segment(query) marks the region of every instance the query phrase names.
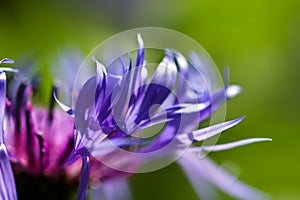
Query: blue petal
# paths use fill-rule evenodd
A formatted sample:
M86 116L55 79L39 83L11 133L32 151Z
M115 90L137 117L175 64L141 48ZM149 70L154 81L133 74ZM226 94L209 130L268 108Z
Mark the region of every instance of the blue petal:
M151 82L157 84L159 84L171 89L173 88L176 81L177 71L175 62L173 57L166 56L163 60L158 66L154 74Z
M3 143L3 136L4 138L3 131L3 125L5 112L6 96L6 76L5 72L0 72L0 143Z
M97 81L97 86L95 94L95 105L96 109L100 111L104 102L105 98L105 95L107 83L107 74L105 66L99 62L94 58L95 63L96 61L97 67L97 77L96 75Z
M168 123L163 130L159 135L152 143L141 150L140 152L144 153L151 152L155 151L162 148L175 138L179 131L180 121L179 119L175 119L175 120Z
M237 118L237 119L222 123L216 125L210 126L206 128L200 129L193 132L195 142L196 141L202 141L206 139L210 138L222 132L223 131L228 129L236 125L241 122L244 118L244 115L243 117Z
M126 125L124 123L129 107L130 99L132 92L132 83L133 85L132 79L133 73L132 66L132 62L130 58L129 70L124 74L123 78L119 81L114 90L110 98L111 98L111 103L112 113L115 120L124 131L126 129Z
M176 81L177 73L176 66L173 58L166 56L163 60L158 66L155 72L151 81L147 87L146 91L144 92L143 99L140 104L138 108L138 111L135 111L136 115L135 123L138 124L143 120L149 118L149 111L152 106L157 104L158 105L162 105L169 95L171 93Z
M88 184L90 172L90 166L89 157L85 156L83 156L82 159L82 166L81 170L80 183L78 191L77 200L85 200L87 196Z
M176 61L176 65L178 69L179 73L178 74L178 79L177 83L176 96L180 102L186 101L186 97L189 90L191 86L190 84L191 80L190 79L190 74L189 76L192 67L190 66L189 65L186 59L180 54L176 52L172 52L174 55ZM198 83L199 85L199 82Z
M138 52L136 60L135 69L134 67L132 82L132 86L131 90L132 94L130 101L129 106L136 103L137 99L140 98L141 94L141 92L140 87L147 82L147 69L143 66L145 65L144 50L144 43L140 34L138 34L137 39L138 37L139 47Z
M71 107L68 106L59 101L59 100L56 95L56 91L57 89L54 85L53 90L53 96L55 100L61 109L67 113L68 114L72 116L74 116L74 113Z
M151 118L141 121L138 127L138 129L134 129L134 131L138 131L141 129L147 128L158 124L168 122L175 119L177 117L182 119L188 115L193 115L194 117L198 117L197 116L192 114L198 113L205 109L210 105L207 101L206 103L194 104L178 104L165 109L165 110L159 112L154 114ZM186 115L186 116L184 116L182 115Z
M144 43L142 38L140 34L138 34L137 37L139 45L139 46L136 62L136 67L140 67L143 66L144 62Z
M139 111L137 117L136 115L135 123L138 124L143 120L148 119L149 119L149 112L153 105L160 105L164 102L171 92L171 89L168 88L163 85L159 84L150 83L145 94L142 102L139 108Z
M242 89L238 86L234 85L230 86L226 87L228 88L222 89L212 94L208 101L210 101L210 105L208 106L204 109L199 111L200 116L199 120L200 122L210 117L226 100L226 99L231 98L237 95L241 90Z
M9 64L13 64L14 62L14 61L8 58L5 58L1 60L0 63L1 64L8 63Z
M8 157L7 151L5 146L2 142L0 145L0 196L1 198L0 199L4 199L15 200L17 199L16 189L15 184L14 177L11 165L9 160Z
M233 142L222 144L220 144L212 146L203 146L196 149L206 151L222 151L235 148L237 147L244 146L250 144L259 142L272 141L272 139L268 138L248 138L250 139L246 139Z
M88 126L91 121L95 121L96 117L97 117L97 113L95 113L95 109L92 109L94 105L95 95L96 88L97 82L96 76L93 76L87 81L81 89L76 102L74 112L75 116L74 118L75 126L79 133L83 135L87 129ZM87 115L88 113L88 117L87 119ZM87 112L90 111L89 113Z

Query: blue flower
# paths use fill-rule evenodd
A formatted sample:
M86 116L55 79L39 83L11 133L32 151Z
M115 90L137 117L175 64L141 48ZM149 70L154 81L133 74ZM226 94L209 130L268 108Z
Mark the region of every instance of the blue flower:
M99 160L99 167L103 175L100 179L101 185L99 190L93 195L105 195L108 190L111 195L115 195L116 191L128 192L122 183L120 187L110 187L115 180L116 174L124 172L130 175L146 167L146 171L151 171L153 166L147 164L162 159L162 166L154 166L158 168L166 165L175 160L182 167L198 195L204 199L217 198L215 187L234 197L245 199L254 199L263 198L263 194L240 182L205 156L200 159L199 155L204 155L208 152L225 150L252 143L271 140L267 138L252 138L226 144L220 144L212 146L201 146L193 145L215 136L239 123L244 117L200 129L196 128L207 119L229 98L236 96L241 90L239 86L233 85L227 85L221 90L211 92L201 76L208 76L203 72L198 72L194 66L202 65L196 54L192 54L189 61L178 52L173 50L165 50L165 56L162 61L157 67L150 81L146 66L144 47L142 37L138 35L139 47L135 63L129 57L129 62L107 68L95 58L93 58L97 68L97 73L86 82L80 91L74 109L68 107L57 101L66 112L74 116L75 126L75 147L68 161L72 163L81 157L82 161L81 179L78 194L78 199L85 199L90 175L90 159L95 158ZM145 137L145 131L157 125L161 125L161 129L158 134ZM206 81L212 77L205 77Z
M55 109L52 103L50 109L32 106L29 101L30 93L32 87L21 84L14 99L7 100L6 87L6 72L18 72L10 68L0 68L0 199L17 199L16 187L11 162L17 164L15 171L21 171L34 176L67 176L76 182L81 167L80 181L77 198L81 200L86 199L89 182L96 190L92 191L91 198L98 199L109 197L117 199L131 197L126 182L127 177L137 172L152 171L163 167L175 161L182 167L198 195L203 199L217 199L218 195L215 190L219 189L235 198L246 199L256 199L265 198L264 194L237 180L207 157L207 153L213 151L221 151L256 142L269 141L269 138L252 138L224 144L206 145L205 140L213 137L241 122L244 117L198 129L226 100L239 94L241 90L240 86L225 84L225 88L215 91L208 86L214 80L206 72L205 66L196 54L192 53L188 59L175 50L165 50L164 58L155 70L151 78L147 71L143 41L140 35L138 35L139 48L137 54L135 64L130 57L127 64L126 59L121 58L121 65L106 67L93 57L97 70L96 74L87 80L79 92L74 109L63 104L58 100L54 89L54 98L62 109L74 119ZM11 59L2 59L0 64L13 63Z

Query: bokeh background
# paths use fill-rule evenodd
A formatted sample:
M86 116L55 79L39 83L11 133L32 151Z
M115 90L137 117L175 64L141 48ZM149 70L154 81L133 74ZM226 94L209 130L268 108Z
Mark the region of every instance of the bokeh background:
M300 4L300 0L264 0L241 1L235 0L220 1L214 0L191 0L183 1L175 0L153 1L137 0L115 0L61 1L57 0L23 1L1 1L0 22L0 57L7 57L22 61L32 61L43 78L45 90L51 88L48 82L52 79L48 74L51 70L50 60L58 58L62 50L72 47L79 48L85 56L99 43L105 39L115 34L132 28L148 26L157 26L177 30L195 39L207 50L221 71L225 65L231 66L231 83L237 83L243 87L243 94L227 103L227 118L231 119L244 115L248 116L243 122L222 135L219 142L233 141L239 139L258 136L269 137L273 138L273 142L256 144L224 152L210 154L217 162L236 175L242 180L271 195L271 199L300 199L300 167L299 158L300 134L299 130L300 110ZM137 175L130 179L134 199L197 199L196 195L179 167L173 165L155 172ZM50 97L45 91L45 100Z

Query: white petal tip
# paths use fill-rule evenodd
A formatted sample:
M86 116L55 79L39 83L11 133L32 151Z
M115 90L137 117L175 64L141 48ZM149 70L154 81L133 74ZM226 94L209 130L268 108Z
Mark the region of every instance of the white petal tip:
M138 45L139 43L139 48L143 48L144 47L144 43L142 37L140 33L138 33L137 35Z
M241 93L242 89L240 86L236 85L231 85L227 87L226 90L226 97L228 98L232 98L236 96Z
M274 140L271 138L261 138L261 141L270 141L270 142Z

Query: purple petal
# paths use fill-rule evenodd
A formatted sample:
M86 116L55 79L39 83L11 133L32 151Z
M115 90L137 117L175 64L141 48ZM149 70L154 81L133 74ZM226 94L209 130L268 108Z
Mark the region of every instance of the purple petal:
M223 104L226 99L236 96L241 90L242 89L238 86L234 85L233 86L229 86L226 88L216 92L215 93L211 95L209 100L211 105L207 107L207 108L200 111L200 116L199 121L202 121L208 118ZM205 101L207 101L206 99Z
M130 112L132 114L134 107L136 107L140 105L139 102L137 105L136 101L141 98L143 90L141 89L145 87L141 87L146 83L147 79L147 73L148 75L147 69L143 66L145 65L144 50L144 43L142 38L140 34L138 34L137 37L139 45L136 61L134 71L133 69L133 73L131 82L131 94L129 103L129 107L132 105L134 105Z
M202 182L204 181L208 184L215 186L233 197L240 199L266 199L266 195L237 180L234 176L230 174L207 158L199 159L198 154L196 153L185 153L178 161L179 163L190 180L194 188L198 193L201 198L202 193L200 193L203 189L202 190L203 185ZM206 195L205 198L208 199L214 199L214 197L210 197ZM200 179L200 182L196 181Z
M193 132L195 142L196 141L202 141L206 139L210 138L222 132L223 131L228 129L236 125L244 119L244 115L243 117L237 118L237 119L222 123L216 125L210 126L206 128L200 129Z
M103 182L99 188L95 190L91 190L91 199L94 200L120 200L120 199L124 200L128 200L132 199L129 186L128 185L126 180L121 179L117 179L115 180L114 180Z
M213 186L207 183L207 181L201 176L206 172L199 172L200 170L197 163L196 162L200 161L196 158L192 159L185 155L183 155L177 162L180 164L187 177L189 180L195 191L199 197L200 198L204 200L216 199L220 199L217 193L217 192Z
M178 133L180 124L180 120L176 119L175 120L168 123L160 134L151 144L147 146L143 149L140 152L144 153L156 151L156 150L160 149L173 140Z
M140 107L140 111L138 116L136 120L137 122L145 118L145 113L148 113L151 106L156 105L154 104L160 105L164 104L163 103L172 91L172 90L175 85L177 75L177 71L175 63L173 58L166 56L163 60L158 66L154 74L152 79L145 92L144 98L142 103Z
M189 78L190 78L189 72L191 69L186 59L180 54L176 52L173 52L175 58L179 73L178 76L178 80L176 92L176 96L180 102L182 102L186 100L186 98L189 88L190 90L189 85L188 83L190 82Z
M81 170L80 183L78 191L77 200L85 200L87 196L88 184L90 172L90 166L89 157L85 156L83 156L82 159L82 166Z
M155 114L149 119L144 120L140 122L140 124L136 130L135 128L135 131L139 131L139 130L143 129L162 123L168 122L175 119L176 117L180 117L183 118L182 114L183 115L188 115L200 112L202 110L208 107L210 105L207 103L202 103L198 104L178 104L168 108Z
M139 110L139 112L135 120L135 123L138 124L143 120L148 119L150 118L149 113L150 109L155 105L161 105L165 100L171 92L171 89L168 88L164 86L165 85L151 83L148 87L140 107Z
M107 155L111 153L123 150L119 147L123 147L138 146L143 145L147 143L147 141L143 141L142 139L124 138L114 138L116 139L97 140L91 140L91 142L87 143L86 140L83 145L86 146L91 154L92 155L96 157L99 157Z
M12 168L10 163L5 145L2 142L0 145L0 199L6 199L13 200L17 200L16 188Z
M173 59L174 58L168 57L166 56L163 60L158 66L154 74L151 82L157 84L162 85L170 89L172 89L173 88L176 81L177 71L176 65Z
M55 100L61 109L67 113L72 116L74 116L74 113L71 107L68 106L59 101L56 95L56 92L57 88L55 87L53 87L53 96Z
M140 34L138 34L137 37L139 45L139 46L136 62L136 67L140 67L143 66L144 62L144 43L142 38Z
M228 66L225 66L224 71L224 82L225 88L229 86L230 80L230 70Z
M141 94L141 90L139 89L142 85L146 83L147 79L147 70L144 66L145 62L144 57L144 44L142 38L140 34L138 34L137 39L138 37L139 47L138 52L136 60L135 69L134 67L132 82L132 86L131 90L132 94L129 105L135 104L137 99L140 98Z
M212 146L203 146L199 148L197 148L198 150L209 151L221 151L230 149L238 147L243 146L254 143L268 141L272 141L272 139L268 138L249 138L251 139L246 139L234 142L232 142L224 144L220 144Z
M3 143L4 134L3 131L3 126L5 114L6 95L6 76L5 72L0 72L0 143Z
M74 142L75 144L73 149L71 153L64 163L64 166L68 166L72 164L79 159L81 155L78 152L79 149L83 147L81 143L82 143L81 139L82 137L77 130L74 130Z
M9 64L13 64L14 62L14 61L8 58L3 58L5 59L0 60L0 64L8 63Z
M114 92L112 97L113 115L116 121L122 129L126 129L126 125L123 125L124 119L126 118L127 112L129 108L130 99L132 94L132 84L133 84L132 80L133 72L135 70L131 70L131 67L130 68L130 70L127 71L119 84L116 88ZM131 65L132 65L130 61L130 67Z
M74 118L75 126L81 135L83 135L91 122L96 122L96 120L97 114L95 109L93 109L94 104L95 94L97 82L96 76L93 76L87 81L81 89L76 102L74 112L75 117ZM88 118L87 116L88 113Z
M0 72L8 72L19 73L19 70L11 68L7 68L1 67L0 70Z
M95 63L96 61L97 67L97 77L96 75L97 81L97 86L95 94L95 105L96 109L100 111L104 102L105 98L105 95L107 83L107 74L105 66L99 62L94 58Z

